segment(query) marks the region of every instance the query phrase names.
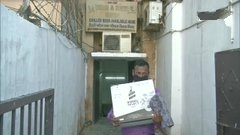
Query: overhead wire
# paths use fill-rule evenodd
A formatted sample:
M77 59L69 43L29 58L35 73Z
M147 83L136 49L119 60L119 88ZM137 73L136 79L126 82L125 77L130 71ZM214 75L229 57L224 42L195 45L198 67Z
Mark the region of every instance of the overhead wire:
M240 0L235 0L237 1L230 1L230 2L232 6L240 2Z
M166 14L166 18L164 19L167 19L169 15L170 15L172 11L176 6L178 3L176 3L171 7L170 11Z
M82 38L80 38L78 37L83 35L78 35L83 32L81 32L83 27L82 25L84 25L79 21L82 19L83 19L82 13L81 12L79 16L79 12L76 11L78 11L83 12L78 8L80 7L79 4L80 4L78 0L62 0L58 1L54 0L44 0L40 1L32 0L31 1L34 7L34 12L37 12L41 17L39 18L41 18L57 31L58 31L64 34L67 38L71 40L79 46L81 47ZM61 2L62 6L60 7L66 12L59 11L59 5L55 2ZM50 5L52 9L51 10L50 12L46 10L47 5L48 6ZM62 22L58 22L58 19L60 16L63 21ZM55 13L55 17L54 15Z

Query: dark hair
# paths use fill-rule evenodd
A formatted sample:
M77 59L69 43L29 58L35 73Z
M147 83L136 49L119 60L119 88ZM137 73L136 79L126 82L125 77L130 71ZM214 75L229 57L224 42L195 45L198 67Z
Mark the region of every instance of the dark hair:
M134 64L134 68L136 66L147 66L149 69L149 63L144 60L136 60Z

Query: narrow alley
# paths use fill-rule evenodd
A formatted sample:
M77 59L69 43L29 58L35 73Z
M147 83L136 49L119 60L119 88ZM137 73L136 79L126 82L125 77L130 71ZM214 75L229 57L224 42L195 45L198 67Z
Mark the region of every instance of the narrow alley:
M240 135L240 29L240 0L0 0L0 135L109 135L121 135L121 127L113 127L106 117L113 106L113 101L118 100L111 89L113 85L134 82L139 79L138 73L141 73L141 78L148 78L153 80L153 90L158 90L166 103L166 107L174 123L168 131L155 131L152 126L150 134L161 135ZM131 109L123 107L121 103L131 106L141 103L141 98L132 100L133 93L132 86L121 90L119 95L128 94L126 99L122 99L117 102L117 111L113 111L114 117L117 112L129 114ZM146 72L135 72L135 60L143 60L149 63ZM144 135L145 131L137 129L131 133L135 134L137 130ZM150 115L150 120L154 120L154 115ZM142 125L147 124L136 121Z

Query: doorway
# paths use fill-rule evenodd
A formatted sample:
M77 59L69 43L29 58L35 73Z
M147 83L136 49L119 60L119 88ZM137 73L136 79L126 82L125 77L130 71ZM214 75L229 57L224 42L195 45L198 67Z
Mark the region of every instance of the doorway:
M216 106L217 118L217 135L239 135L240 133L240 124L239 126L240 120L240 107L239 109L240 103L240 98L239 100L240 92L240 81L239 83L240 75L240 60L239 62L240 54L240 49L233 49L231 50L226 50L221 52L217 52L215 55L216 87L216 100L217 108Z
M99 119L101 117L106 117L108 112L112 107L111 91L110 88L112 85L126 83L132 80L131 74L131 70L134 62L133 61L123 60L94 60L94 97L94 116L95 121Z

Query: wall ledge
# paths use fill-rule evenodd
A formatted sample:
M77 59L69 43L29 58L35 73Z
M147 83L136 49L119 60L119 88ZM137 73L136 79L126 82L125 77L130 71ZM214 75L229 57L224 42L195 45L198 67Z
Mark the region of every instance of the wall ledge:
M145 53L134 53L118 52L91 52L91 56L95 59L121 59L130 60L139 59L143 59L147 58L147 54Z

